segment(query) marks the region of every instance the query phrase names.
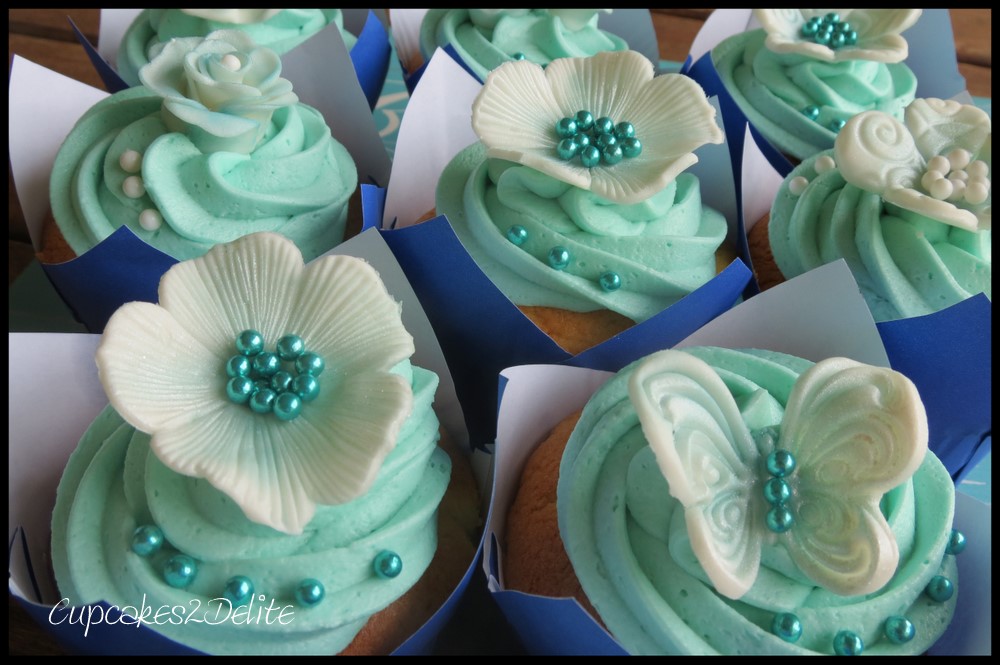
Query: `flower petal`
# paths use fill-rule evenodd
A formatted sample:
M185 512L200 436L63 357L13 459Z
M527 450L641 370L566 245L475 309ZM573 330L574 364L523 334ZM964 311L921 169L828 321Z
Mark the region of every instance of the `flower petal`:
M991 118L986 112L971 104L962 104L954 100L944 100L933 98L915 99L905 110L905 122L921 154L927 159L939 155L945 155L954 148L961 148L969 151L974 156L978 155L991 135Z
M555 132L555 125L566 113L554 97L545 73L540 66L528 61L513 61L504 64L491 72L473 105L473 128L487 149L488 156L514 161L537 168L571 184L586 188L590 177L583 168L569 169L569 163L558 159L555 151L559 140ZM562 174L557 176L553 169Z
M219 358L229 358L236 336L245 329L255 329L264 335L265 344L270 346L287 333L290 314L297 301L297 293L304 266L301 254L293 242L277 234L259 233L246 236L224 245L217 245L201 257L175 265L162 277L159 289L160 305L176 319L179 325Z
M895 187L888 190L881 195L885 201L949 225L964 229L973 232L989 228L989 212L983 220L972 211L961 208L948 201L936 199L911 188Z
M803 16L803 10L792 8L781 8L779 9L752 9L754 16L768 34L783 37L786 41L796 39L802 26L807 19Z
M919 181L925 163L910 133L904 125L888 114L876 111L868 111L856 115L848 121L838 134L834 145L835 161L839 170L848 182L866 191L882 194L892 188L906 188Z
M362 370L387 370L414 353L415 347L412 337L403 326L400 316L400 306L388 292L374 269L368 263L354 256L324 256L310 263L305 269L291 304L292 311L286 332L299 335L305 342L308 349L322 355L329 366L350 373Z
M162 308L148 303L134 302L120 307L108 322L96 354L99 374L111 403L128 422L139 430L150 434L180 422L195 419L225 398L225 360L191 335Z

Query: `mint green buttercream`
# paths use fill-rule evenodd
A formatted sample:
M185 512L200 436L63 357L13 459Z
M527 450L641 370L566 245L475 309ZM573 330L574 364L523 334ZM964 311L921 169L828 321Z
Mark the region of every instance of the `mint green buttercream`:
M521 13L501 13L490 26L472 20L468 9L430 9L421 24L420 44L423 57L429 60L436 48L451 45L463 60L482 81L491 70L512 59L515 54L522 53L527 60L544 66L556 58L590 56L600 52L625 50L629 48L624 39L597 28L598 18L596 13L587 24L576 30L570 30L560 18L541 9L526 10Z
M583 589L608 629L629 652L636 654L833 654L833 636L840 630L852 630L863 638L866 654L921 654L934 643L952 620L957 594L944 604L931 601L922 592L933 575L942 574L958 585L954 556L944 556L954 512L954 484L940 461L930 452L912 479L885 495L880 506L900 545L900 564L887 586L867 596L839 597L804 580L780 545L765 545L759 577L745 596L735 601L716 593L691 549L682 506L672 495L644 436L627 390L635 362L610 379L591 397L566 447L559 472L558 503L560 533ZM808 361L776 352L701 347L684 349L714 367L741 408L761 389L783 410L797 377L812 364ZM904 615L916 625L916 638L904 645L895 645L882 635L883 621L891 615ZM792 612L803 622L802 637L791 644L771 634L771 623L778 612ZM778 423L781 414L770 408L752 407L744 417L750 428Z
M272 49L280 55L291 50L332 23L337 26L349 51L358 39L344 29L342 9L286 9L262 22L239 24L210 20L186 14L181 9L144 9L129 27L122 39L118 54L117 65L119 74L130 85L139 85L138 71L149 62L153 46L177 37L203 37L216 30L223 29L236 29L247 33L257 44Z
M436 510L450 479L450 461L438 446L438 421L431 407L438 380L434 373L413 367L414 410L401 429L398 444L387 457L371 490L356 500L338 506L320 506L302 534L294 537L248 521L230 499L203 480L182 476L168 469L150 452L148 436L129 427L110 406L92 424L71 457L58 490L53 519L53 566L61 594L74 605L104 600L116 606L167 608L157 622L152 614L143 618L148 626L192 648L215 654L334 654L346 648L370 616L395 601L421 577L437 549ZM256 597L250 616L255 618L259 607L286 607L286 622L241 619L219 600L227 579L241 574L253 581ZM163 582L162 564L179 551L196 559L199 573L187 589L176 589ZM153 523L162 529L166 543L161 551L145 559L129 547L135 527ZM384 549L398 553L403 561L402 574L392 579L380 579L371 567L375 556ZM325 588L325 599L313 608L296 605L295 588L307 578L319 579ZM398 369L408 377L410 367Z
M460 240L488 277L514 304L550 306L580 312L609 309L641 323L711 280L716 274L715 254L727 234L727 222L720 213L702 205L698 177L685 173L648 200L632 205L613 204L584 189L565 184L528 167L486 157L484 147L479 142L461 152L443 171L437 189L437 213L446 215ZM547 262L548 251L557 245L568 249L571 261L565 270L553 270ZM600 288L600 276L609 270L621 276L621 288L610 292ZM518 246L507 239L507 230L518 224L527 231L527 240Z
M917 83L915 75L904 63L885 63L857 60L826 62L795 54L774 53L764 46L766 34L762 28L729 37L713 49L711 56L723 83L751 124L780 151L800 160L832 147L837 133L829 128L832 121L847 119L863 111L878 110L902 120L904 109L915 97ZM801 112L807 105L819 108L819 117L813 121Z
M275 110L261 142L249 155L225 152L202 153L184 134L167 131L161 112L163 98L140 86L122 91L99 102L82 116L60 149L51 174L50 193L53 216L66 241L77 255L83 254L123 225L129 227L139 238L176 259L183 260L202 255L215 244L258 231L274 231L294 240L307 262L343 241L348 200L357 186L357 169L347 149L333 138L320 112L300 103ZM122 188L128 175L119 164L119 158L126 149L142 153L141 177L146 193L138 198L128 198ZM150 232L139 225L140 212L154 208L164 219L159 229Z
M836 167L817 175L815 161L824 154L833 157L832 150L805 161L793 170L781 185L771 209L768 234L775 263L787 279L841 258L846 260L876 320L885 321L933 313L982 292L991 298L991 230L970 232L885 203L880 196L847 183ZM797 196L789 190L791 179L802 176L810 182L804 191Z

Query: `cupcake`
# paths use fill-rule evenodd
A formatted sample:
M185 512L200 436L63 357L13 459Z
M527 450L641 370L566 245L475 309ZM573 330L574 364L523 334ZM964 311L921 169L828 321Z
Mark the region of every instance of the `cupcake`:
M149 62L158 50L157 46L174 38L204 37L217 30L238 30L246 33L256 44L270 49L279 55L291 50L330 25L336 26L349 51L358 39L344 28L344 15L341 9L144 9L131 23L122 38L117 57L118 74L130 85L140 85L139 70Z
M636 51L626 51L555 60L544 68L529 62L509 62L490 73L472 108L472 125L480 140L459 153L443 170L437 185L436 213L445 215L460 240L484 273L521 311L569 353L576 354L658 314L712 279L730 260L716 261L729 229L724 215L702 203L700 180L684 170L697 161L694 149L724 141L712 107L695 81L679 75L654 76L652 64Z
M627 50L629 46L624 39L598 27L599 14L613 12L608 9L430 9L424 17L420 29L420 50L424 61L429 60L436 49L451 46L462 61L480 80L484 80L489 72L505 62L524 60L544 66L559 58L591 56L601 52Z
M941 311L981 293L991 298L991 117L975 106L937 99L917 99L906 108L904 122L880 111L867 111L849 119L838 134L834 147L804 161L782 181L767 217L758 221L748 232L752 262L761 287L765 289L828 262L843 258L848 263L877 322L904 319Z
M63 606L104 600L147 628L189 648L210 653L275 654L388 653L426 621L458 585L475 554L478 504L465 453L442 437L434 405L439 376L410 362L415 342L401 322L401 307L366 261L349 256L327 256L305 265L295 244L279 234L249 235L171 268L161 281L160 304L130 303L110 320L96 353L99 375L111 403L93 422L72 454L60 482L52 518L52 565Z
M832 147L839 130L852 116L865 111L881 111L901 120L904 108L917 96L917 77L904 61L908 56L908 43L900 34L917 22L921 9L857 9L837 10L815 9L754 9L754 16L762 27L732 35L711 49L711 58L724 87L750 123L774 147L795 163Z
M601 385L581 411L559 426L526 464L520 488L506 519L505 587L543 595L572 595L575 583L591 611L626 651L636 654L921 654L947 630L958 600L956 556L965 547L965 536L952 528L955 494L950 474L927 447L927 423L919 394L902 373L844 358L827 358L816 363L783 353L753 349L691 347L657 352L626 367Z

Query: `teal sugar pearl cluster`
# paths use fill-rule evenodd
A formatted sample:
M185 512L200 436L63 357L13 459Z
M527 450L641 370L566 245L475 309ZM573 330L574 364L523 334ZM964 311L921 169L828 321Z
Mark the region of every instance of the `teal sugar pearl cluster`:
M312 401L318 396L320 388L318 377L326 366L322 356L307 350L304 341L298 335L288 334L279 339L273 352L265 350L264 336L256 330L248 329L240 333L235 340L236 354L230 357L226 364L226 372L230 378L226 386L227 397L234 403L248 405L251 410L260 414L272 414L282 421L291 421L301 414L304 403Z
M565 270L571 264L572 256L567 248L560 246L554 246L548 252L546 258L548 265L555 270ZM597 281L601 289L606 292L615 292L623 285L620 275L613 271L606 271L600 275ZM529 236L527 229L521 225L513 225L506 231L506 238L514 245L520 247L528 240Z
M631 122L623 121L616 123L609 117L605 116L595 119L591 111L581 110L571 117L564 117L557 122L555 128L557 136L561 139L556 148L558 156L565 161L569 161L579 156L584 167L593 168L602 164L609 166L617 164L624 159L638 157L642 151L642 145Z
M771 507L766 516L766 524L769 530L775 533L785 533L794 525L794 515L788 505L793 495L791 487L786 479L794 470L796 466L795 458L788 450L776 449L767 456L766 461L767 472L771 477L763 484L763 494L766 501Z
M800 29L800 35L807 40L835 49L856 45L859 37L857 31L846 21L842 21L840 15L835 12L829 12L822 17L816 16L811 17Z
M819 107L812 105L808 105L802 109L802 113L808 118L813 121L818 121L821 112ZM846 125L846 121L841 118L835 118L829 122L827 126L832 132L837 133Z

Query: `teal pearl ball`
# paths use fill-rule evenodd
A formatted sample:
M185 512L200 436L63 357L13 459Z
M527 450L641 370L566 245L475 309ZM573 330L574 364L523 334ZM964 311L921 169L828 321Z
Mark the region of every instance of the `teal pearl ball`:
M609 271L602 274L599 279L599 284L603 291L610 292L616 291L621 288L622 282L620 277L616 272Z
M319 581L313 578L308 578L301 581L296 588L295 593L295 598L299 605L308 608L318 605L325 598L325 589L323 584Z
M570 254L568 250L561 246L555 246L548 251L548 263L553 269L560 270L564 270L570 264Z
M840 21L840 17L839 13L833 12L829 12L823 16L823 22L831 24L835 24Z
M253 357L252 364L253 370L258 376L265 377L272 377L275 373L281 369L281 362L276 354L269 352L261 352Z
M608 145L602 149L601 156L602 162L608 165L615 165L621 162L625 156L621 145Z
M557 146L557 153L560 159L568 161L574 158L580 148L579 143L572 137L570 138L563 138Z
M301 337L293 334L289 334L280 338L276 346L276 350L279 358L285 361L293 361L306 351L305 344Z
M236 339L236 348L239 353L246 356L253 356L261 352L264 346L264 339L261 333L251 328L240 333Z
M322 357L315 353L311 352L306 352L299 357L295 362L295 369L300 374L308 373L314 376L319 376L325 368L325 362Z
M320 383L312 374L300 374L293 378L290 388L292 392L299 396L303 402L310 402L318 397L320 390Z
M794 457L788 450L778 449L771 452L766 459L766 467L769 474L776 477L781 478L788 476L794 471L796 463Z
M794 516L790 509L783 505L778 505L769 510L766 516L766 524L769 530L775 533L786 533L794 524Z
M226 372L228 377L245 377L249 375L251 370L251 363L247 356L241 355L233 355L226 364Z
M402 571L403 562L400 556L394 552L388 550L384 550L377 555L373 562L373 567L376 574L379 578L386 579L391 579L397 577Z
M623 139L635 137L636 133L635 127L631 122L623 121L614 126L614 135L619 139Z
M613 134L615 123L610 117L602 116L595 121L593 130L595 134Z
M594 143L598 148L602 149L619 144L618 143L618 139L611 133L601 133L596 136Z
M934 601L941 603L945 602L951 598L954 592L954 587L951 581L947 578L940 575L936 575L929 582L925 590L926 595Z
M835 49L840 48L846 45L846 35L841 32L837 32L832 35L830 42L830 46Z
M801 637L802 631L802 625L800 620L795 614L789 613L780 613L774 616L772 624L772 633L787 642L792 643L796 642Z
M568 118L564 117L556 123L556 133L561 138L571 138L579 132L576 120L573 118Z
M820 110L817 106L813 105L809 105L802 109L802 113L808 118L813 121L815 121L819 118Z
M827 45L831 43L832 36L830 32L826 32L822 30L818 31L814 37L814 41L822 45Z
M791 488L787 482L781 478L771 478L763 485L763 492L765 500L774 507L786 503L791 497L792 493Z
M271 389L278 393L286 392L290 390L291 384L294 378L292 374L284 370L279 370L272 376L269 384Z
M239 575L231 578L226 582L223 592L223 596L232 603L233 606L241 606L246 604L252 599L254 592L254 586L251 580L245 576Z
M915 628L912 622L905 617L896 615L898 616L890 616L885 622L883 630L885 635L888 640L895 644L904 644L912 640L915 635Z
M622 139L621 144L623 153L626 158L634 158L639 156L642 151L642 145L639 139L634 137Z
M946 553L954 555L959 555L966 547L966 539L963 533L953 528L946 549Z
M593 114L586 110L580 110L575 115L578 127L580 131L589 131L594 125L595 120Z
M845 45L852 46L857 44L858 40L858 34L856 30L851 29L845 33Z
M845 656L857 656L862 654L864 649L864 643L860 636L853 632L847 630L843 630L838 632L834 638L833 645L834 651L836 655Z
M803 36L807 37L811 37L816 34L819 27L819 22L811 19L803 25L800 31Z
M513 225L507 230L506 235L507 239L516 246L521 246L528 238L528 232L524 226L520 225Z
M591 139L589 135L585 133L580 133L574 137L574 141L577 146L577 154L581 153L586 148L591 145Z
M522 61L520 60L525 60L526 58L525 54L521 52L516 52L511 56L513 60Z
M588 168L596 167L600 164L601 156L601 152L599 148L594 145L589 145L580 152L582 165Z
M143 557L147 557L158 551L162 546L164 542L164 536L161 529L155 525L149 524L137 527L133 534L131 544L131 550L136 554Z
M272 389L264 387L257 390L249 399L249 406L255 413L262 414L266 414L272 411L277 395Z
M190 585L197 574L197 562L191 557L183 554L179 554L170 558L164 566L163 571L164 581L173 588L184 588Z
M835 133L837 133L846 125L846 121L840 118L832 120L829 124L829 129Z
M276 398L273 405L273 410L274 414L279 420L288 421L295 419L301 414L303 402L299 396L292 392L282 392Z
M243 376L238 376L230 379L226 385L226 390L227 398L232 402L238 404L246 404L254 393L256 388L255 384L250 378Z

